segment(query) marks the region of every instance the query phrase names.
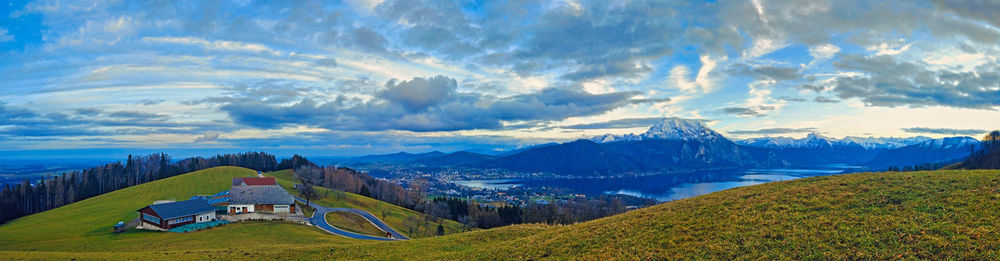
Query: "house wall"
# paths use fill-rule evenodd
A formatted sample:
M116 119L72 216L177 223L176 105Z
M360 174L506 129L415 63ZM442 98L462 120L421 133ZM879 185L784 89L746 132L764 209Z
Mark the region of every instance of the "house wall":
M274 212L274 205L270 204L256 204L255 206L254 204L255 211Z
M150 208L148 207L147 207L140 210L140 215L139 217L141 221L145 224L149 224L158 227L162 228L166 228L166 221L164 220ZM160 218L160 223L153 223L148 221L144 219L142 219L142 214L146 214Z
M214 212L210 212L206 213L200 214L196 216L195 221L197 223L207 222L216 219L216 213Z
M189 224L196 223L196 220L194 215L190 215L192 216L178 217L180 218L170 219L173 220L177 220L185 218L190 218L192 219L187 221L176 223L170 224L170 221L163 221L166 226L162 228L164 228L169 229Z
M251 213L255 211L254 205L229 205L229 209L228 213L232 214L237 213ZM248 208L246 209L248 210L244 212L236 211L237 209L241 209L244 207Z

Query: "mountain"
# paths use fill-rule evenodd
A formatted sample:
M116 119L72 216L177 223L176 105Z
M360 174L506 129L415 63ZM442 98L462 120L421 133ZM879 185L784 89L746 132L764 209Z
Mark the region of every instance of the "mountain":
M724 136L705 125L703 121L672 117L670 118L665 118L651 126L646 132L639 134L632 134L620 135L607 134L594 137L589 140L599 143L608 143L630 141L653 140L681 140L716 141L727 140Z
M487 168L500 168L523 172L546 172L581 176L634 174L660 172L759 167L783 165L773 154L766 151L747 150L729 140L700 121L675 118L666 118L653 125L644 133L619 136L605 135L589 139L528 149L514 154L499 157L491 161L470 165L470 167Z
M441 167L467 165L490 160L496 157L495 156L465 151L459 151L453 153L432 157L423 158L407 162L413 165L419 165L433 167Z
M460 167L484 169L503 169L520 172L543 172L579 176L630 175L666 172L725 169L781 167L795 166L806 167L833 164L847 164L882 169L886 166L903 166L932 162L957 161L969 154L960 148L964 144L976 143L975 139L965 138L933 140L923 136L905 138L847 137L839 139L812 133L801 139L785 137L763 137L732 141L709 127L703 121L677 118L665 118L650 126L644 133L620 135L608 134L566 143L548 143L492 155L462 151L449 154L434 152L418 154L400 153L359 157L345 163L350 166L372 169L382 167Z
M990 133L984 136L981 148L963 161L946 167L946 169L1000 169L1000 130L990 132Z
M809 134L804 138L798 139L787 137L762 137L750 138L736 141L738 144L757 147L786 149L791 148L816 148L839 147L850 147L859 146L869 150L880 149L893 149L915 144L926 141L932 138L922 136L902 138L888 137L864 137L848 136L841 139L837 139L824 136L814 132Z
M919 143L887 151L878 155L865 165L873 167L882 168L892 166L902 167L928 163L951 163L960 161L981 147L981 142L971 137L950 137L946 138L929 140Z
M438 151L431 151L433 152L419 153L415 154L411 153L401 152L391 154L369 155L353 158L343 160L337 163L344 165L353 166L358 166L374 164L391 164L404 163L422 159L424 159L445 156L445 153Z

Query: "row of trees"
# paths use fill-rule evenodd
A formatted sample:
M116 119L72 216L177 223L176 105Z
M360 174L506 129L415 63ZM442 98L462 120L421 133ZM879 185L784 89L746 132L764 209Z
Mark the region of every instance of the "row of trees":
M81 200L120 189L194 171L220 166L239 166L264 171L278 170L282 165L291 166L293 162L286 159L279 165L274 155L260 152L219 155L207 158L189 158L173 163L169 155L161 153L142 156L129 155L127 161L111 163L79 171L75 171L55 176L46 177L34 184L25 179L19 184L5 185L0 193L0 224L13 219L66 205Z
M408 208L413 209L422 201L423 193L423 189L418 186L408 190L397 184L384 180L377 179L365 173L350 168L330 166L326 167L320 167L303 159L299 165L295 167L295 174L303 183L315 185L353 193L373 198L393 204Z
M983 149L974 153L966 160L954 166L954 168L965 169L1000 169L1000 130L995 130L984 136L982 140L983 144Z
M490 228L515 224L526 223L571 224L595 219L625 212L626 206L622 200L613 196L602 196L597 198L577 198L544 204L538 203L533 203L523 207L507 205L496 207L456 198L436 198L418 206L417 210L434 217L452 219L460 222L468 228Z

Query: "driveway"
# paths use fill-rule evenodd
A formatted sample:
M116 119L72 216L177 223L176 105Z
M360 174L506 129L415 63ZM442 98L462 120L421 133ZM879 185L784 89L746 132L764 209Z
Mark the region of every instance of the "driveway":
M314 202L309 202L309 206L313 207L316 211L313 216L309 219L310 223L330 233L354 239L375 240L387 241L402 240L408 240L409 238L399 233L377 218L373 215L365 211L359 209L345 208L329 208L319 205ZM393 238L389 238L366 235L346 231L329 225L325 218L327 212L348 212L360 215L380 229L391 234ZM297 200L304 203L307 201L298 197L294 197Z

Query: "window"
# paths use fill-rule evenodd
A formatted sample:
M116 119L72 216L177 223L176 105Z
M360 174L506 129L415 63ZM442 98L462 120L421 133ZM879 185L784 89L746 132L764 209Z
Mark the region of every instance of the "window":
M177 219L170 220L169 219L168 224L176 224L181 223L188 222L193 220L193 217L192 217L188 216L190 217L177 218Z
M160 224L160 219L154 216L143 213L142 216L143 219L152 223L159 224Z

